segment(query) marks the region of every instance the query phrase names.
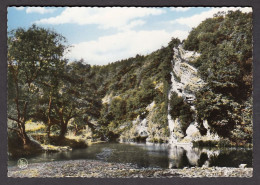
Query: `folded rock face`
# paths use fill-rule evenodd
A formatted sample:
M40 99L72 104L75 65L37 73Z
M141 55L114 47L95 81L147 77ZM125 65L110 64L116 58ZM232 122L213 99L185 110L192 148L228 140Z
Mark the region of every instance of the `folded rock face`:
M168 94L169 101L173 92L177 93L178 96L183 98L190 106L191 110L195 110L193 103L196 98L195 95L196 91L204 85L203 79L199 78L197 73L197 69L190 65L188 61L193 60L200 56L198 53L190 51L185 51L180 44L179 47L173 48L174 54L172 63L171 82L172 82L170 90ZM196 139L200 139L201 137L200 133L197 127L197 123L192 123L187 129L185 133L180 129L180 123L178 118L174 121L169 113L168 114L168 126L170 130L170 134L169 143L176 144L180 142L189 143ZM170 110L170 103L168 106L168 111Z

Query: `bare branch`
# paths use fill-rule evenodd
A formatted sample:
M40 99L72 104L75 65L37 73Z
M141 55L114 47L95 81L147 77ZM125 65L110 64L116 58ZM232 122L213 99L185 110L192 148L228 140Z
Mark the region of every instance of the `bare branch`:
M9 127L7 128L13 131L19 132L19 130L14 128Z
M8 119L18 122L19 122L19 120L11 117L9 116L8 115Z

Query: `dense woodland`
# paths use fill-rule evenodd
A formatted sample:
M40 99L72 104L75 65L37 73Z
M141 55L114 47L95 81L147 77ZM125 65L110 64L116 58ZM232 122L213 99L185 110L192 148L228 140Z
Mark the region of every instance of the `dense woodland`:
M238 11L234 12L230 12L224 17L223 13L216 14L214 18L206 20L197 27L191 31L185 43L185 49L197 51L202 55L193 63L199 70L200 76L207 82L206 86L196 94L197 99L196 106L198 113L198 121L202 121L203 119L207 119L214 130L220 135L228 138L235 142L252 142L252 107L253 103L252 96L252 25L252 13L246 14L245 15Z
M76 61L69 61L63 57L69 48L65 38L55 32L34 25L27 29L20 28L12 31L8 34L8 121L9 151L12 146L21 145L23 149L35 147L35 139L43 143L50 143L56 145L67 145L66 134L71 131L76 135L82 135L86 126L92 131L91 140L113 141L117 139L121 133L130 128L132 123L138 116L142 119L146 117L148 113L146 107L154 101L157 110L150 121L156 124L157 132L167 137L169 135L167 115L169 100L171 106L170 113L174 119L179 117L181 121L181 128L185 131L191 122L197 120L201 134L206 134L202 124L202 120L207 120L212 130L233 143L242 145L252 143L252 46L252 13L237 12L219 13L212 18L207 19L191 31L187 39L182 42L178 39L172 38L168 45L146 56L139 55L103 66L90 66L82 60ZM197 92L195 104L196 114L183 99L174 93L168 101L168 94L171 83L171 77L173 54L173 48L182 44L186 50L195 51L202 55L189 63L197 68L201 77L207 84ZM45 125L38 130L45 136L39 140L26 130L26 124L39 123Z

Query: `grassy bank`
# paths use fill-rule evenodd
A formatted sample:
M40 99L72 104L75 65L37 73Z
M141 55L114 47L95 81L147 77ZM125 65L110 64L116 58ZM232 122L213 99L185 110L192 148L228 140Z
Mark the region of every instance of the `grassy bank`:
M51 136L50 138L46 139L47 138L46 134L34 134L30 135L31 141L32 141L30 147L28 147L24 148L21 140L17 135L13 134L8 136L8 152L9 156L14 157L12 158L24 157L33 155L47 151L55 152L71 150L73 149L86 148L88 145L87 141L81 139L77 139L73 138L73 139L65 137L64 139L61 139L57 136Z

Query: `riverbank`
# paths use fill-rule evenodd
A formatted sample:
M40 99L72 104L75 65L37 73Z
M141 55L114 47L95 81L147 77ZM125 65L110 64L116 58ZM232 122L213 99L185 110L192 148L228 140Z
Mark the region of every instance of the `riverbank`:
M16 167L8 167L8 177L84 177L107 178L151 178L174 177L252 177L253 173L253 168L240 168L218 167L197 167L178 169L172 169L150 168L141 168L141 169L134 165L127 163L128 164L118 163L113 163L94 160L72 160L68 161L59 161L43 163L37 163L29 164L27 168L23 169Z

